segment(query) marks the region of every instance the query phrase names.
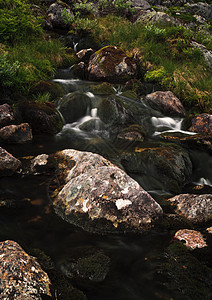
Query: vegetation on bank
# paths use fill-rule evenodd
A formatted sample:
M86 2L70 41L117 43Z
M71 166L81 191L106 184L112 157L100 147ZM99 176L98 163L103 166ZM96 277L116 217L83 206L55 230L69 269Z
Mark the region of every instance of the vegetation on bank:
M135 58L140 67L139 80L154 83L161 86L161 89L173 91L175 95L179 97L186 107L194 112L208 111L212 110L212 80L211 71L205 63L201 53L198 49L191 46L191 40L195 40L206 46L208 50L212 50L212 37L210 33L211 25L207 28L208 32L198 32L194 34L194 30L188 29L182 26L167 26L160 24L148 25L141 22L131 22L126 16L133 16L133 11L127 2L122 0L110 1L99 0L98 3L100 10L110 10L106 15L95 17L95 7L85 0L78 3L66 1L66 5L70 4L74 14L69 16L65 8L62 14L64 20L69 26L69 33L76 36L89 35L98 47L109 44L118 46ZM38 81L51 79L57 67L71 64L74 55L58 40L48 36L43 29L44 17L36 16L32 8L32 2L41 5L40 1L0 0L0 85L2 89L12 89L21 95L28 95L31 88ZM176 15L177 9L173 7L168 10L171 15ZM191 20L186 14L180 16Z

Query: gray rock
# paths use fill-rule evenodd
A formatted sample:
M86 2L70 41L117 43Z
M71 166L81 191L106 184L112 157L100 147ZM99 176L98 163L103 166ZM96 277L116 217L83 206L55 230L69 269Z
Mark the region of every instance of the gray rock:
M133 0L131 4L132 7L138 7L143 10L147 10L151 8L150 4L145 0Z
M148 193L141 188L138 183L131 178L123 171L99 155L91 153L72 150L64 150L57 153L55 157L59 167L59 175L58 177L61 181L61 170L62 172L62 182L66 183L53 200L55 212L67 221L80 227L87 231L100 233L102 234L110 232L112 233L126 231L133 232L131 231L142 232L152 227L157 219L161 216L162 212L161 208Z
M15 121L14 113L10 105L6 104L2 104L4 105L0 105L0 128L14 123Z
M14 157L4 149L0 147L0 176L7 176L11 175L20 167L21 163L19 160Z
M203 223L212 220L212 194L194 195L196 194L181 194L169 199L168 201L173 207L174 211L182 217L193 223Z
M191 44L194 47L198 48L201 52L204 58L207 65L212 69L212 51L207 49L205 46L196 42L192 41Z
M42 300L44 295L51 296L50 289L50 281L47 274L42 270L39 264L34 257L29 256L20 246L20 245L13 241L8 240L0 243L0 255L1 259L0 264L0 287L1 299L16 299L37 300Z
M22 144L31 141L33 137L32 136L32 131L30 125L27 123L23 123L19 125L12 125L6 126L0 129L0 140L7 143L13 143Z
M168 91L164 92L160 91L158 91L147 95L145 98L146 101L155 109L160 111L167 116L177 116L184 117L186 114L185 110L181 102L180 101L172 92Z
M62 16L62 12L65 10L67 14L71 17L73 17L74 16L72 11L68 8L57 3L52 3L47 11L47 14L48 18L50 21L54 29L55 28L64 29L68 29L70 25L65 22L63 17Z
M210 4L203 2L200 2L196 3L187 3L187 8L191 14L195 14L199 15L208 20L211 20L212 18L212 4Z
M174 18L163 12L150 11L141 11L140 15L137 17L137 21L146 24L157 24L157 23L161 24L170 25L174 25L179 26L181 23L178 19Z

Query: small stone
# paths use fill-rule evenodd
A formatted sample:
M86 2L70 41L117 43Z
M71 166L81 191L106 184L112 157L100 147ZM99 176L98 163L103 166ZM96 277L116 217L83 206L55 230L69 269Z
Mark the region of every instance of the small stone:
M207 245L201 233L197 231L193 230L183 229L176 232L174 238L179 240L181 241L185 241L185 246L191 250L193 250L197 248L203 248L207 246Z
M15 121L15 119L13 111L10 105L6 104L2 104L4 105L0 105L0 128L11 124Z
M210 227L206 229L209 234L212 234L212 227Z
M19 160L14 157L8 152L4 149L0 147L0 176L7 176L11 175L20 167L21 163Z

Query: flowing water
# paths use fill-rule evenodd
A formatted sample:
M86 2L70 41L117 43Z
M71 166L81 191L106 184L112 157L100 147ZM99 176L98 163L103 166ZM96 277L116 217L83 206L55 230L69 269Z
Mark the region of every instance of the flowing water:
M0 240L11 239L17 241L26 250L34 248L40 249L50 256L58 269L60 269L60 262L69 256L71 249L84 246L94 246L103 250L111 259L111 268L104 282L79 286L91 300L135 300L170 299L173 295L161 284L154 280L154 274L157 259L171 242L172 236L168 231L152 231L145 235L109 236L100 236L88 233L62 220L54 214L48 194L48 186L51 179L47 176L24 176L16 175L9 178L0 178L1 199L7 199L10 207L2 205L0 217ZM72 78L72 68L60 71L54 81L62 85L65 94L69 94L77 91L89 97L91 103L84 116L71 123L66 123L64 118L64 126L61 132L54 136L36 136L31 144L21 145L8 145L7 150L17 157L36 155L43 153L53 153L58 150L69 148L99 153L119 165L120 161L119 155L125 146L130 149L130 145L113 139L98 116L98 106L101 96L93 94L90 90L91 83ZM150 109L141 99L139 103L133 99L122 95L122 86L113 86L117 97L121 97L130 105L137 105L140 110L146 113L142 122L147 122L151 128L149 138L153 140L163 132L177 132L187 135L192 134L181 129L182 119L172 118L164 116L160 113ZM212 158L206 153L191 151L193 166L193 181L197 184L203 184L212 185ZM144 183L154 197L164 193L163 188L157 190L148 185L148 177ZM60 112L60 102L57 108Z

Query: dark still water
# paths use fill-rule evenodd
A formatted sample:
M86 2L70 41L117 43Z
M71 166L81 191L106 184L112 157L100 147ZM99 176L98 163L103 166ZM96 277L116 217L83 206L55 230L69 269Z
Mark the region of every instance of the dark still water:
M88 233L64 221L54 213L49 195L49 187L52 177L47 175L27 176L15 175L0 179L0 241L10 239L16 241L27 251L34 249L39 249L52 259L57 269L61 271L61 266L64 261L71 259L71 254L79 248L93 247L102 250L110 259L109 271L105 279L101 282L94 282L87 280L68 279L74 286L82 290L90 300L140 300L163 299L188 299L180 296L180 289L175 291L167 289L166 282L156 280L156 275L160 258L171 243L175 232L171 230L153 230L143 235L109 235L103 236ZM70 123L65 123L62 131L55 136L35 136L32 143L24 145L9 145L5 148L17 158L53 153L59 150L71 148L78 150L95 152L102 155L121 167L120 154L124 151L129 151L137 146L148 146L155 142L160 132L179 132L183 134L191 134L181 130L182 120L169 118L147 107L141 100L139 104L133 99L124 96L124 101L133 106L138 105L138 111L140 108L144 116L142 122L148 125L149 131L149 136L146 142L125 142L118 140L101 125L98 114L98 104L102 96L94 95L90 90L91 83L66 78L69 73L63 70L57 80L64 88L64 94L69 94L77 91L87 96L90 100L91 105L84 116L80 117L77 121ZM194 167L192 176L195 184L203 184L212 185L212 160L208 154L191 151ZM156 199L166 196L173 196L156 185L149 184L148 174L144 178L135 178ZM121 87L113 87L117 97L121 97ZM88 121L92 126L88 127ZM57 108L60 109L60 102Z

